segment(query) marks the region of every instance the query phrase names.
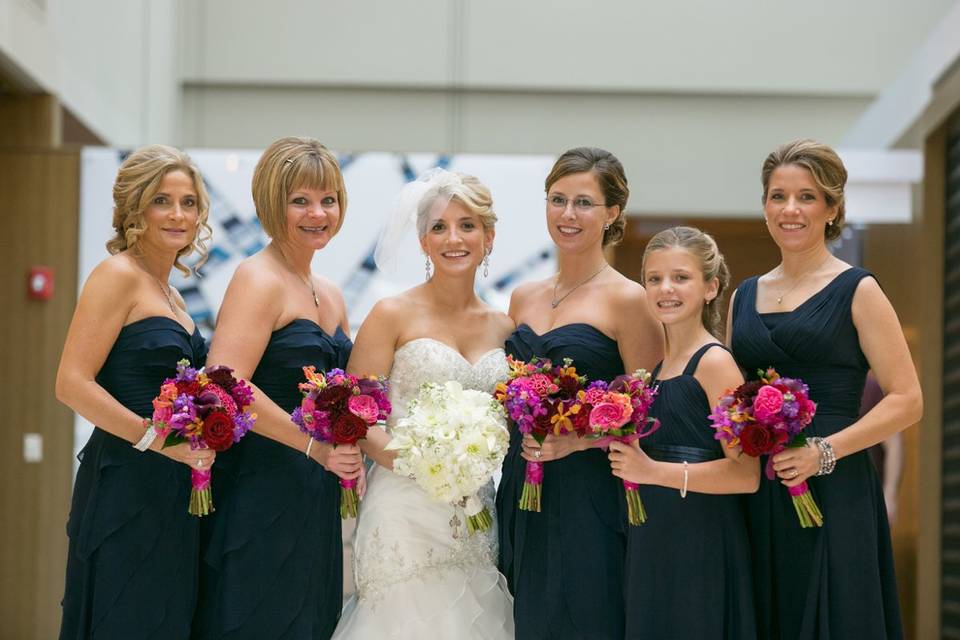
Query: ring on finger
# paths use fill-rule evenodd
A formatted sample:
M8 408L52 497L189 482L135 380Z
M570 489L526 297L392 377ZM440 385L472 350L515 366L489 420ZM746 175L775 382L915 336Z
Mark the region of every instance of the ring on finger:
M537 448L538 449L535 449L533 454L537 459L541 458L542 454L542 453L541 449Z

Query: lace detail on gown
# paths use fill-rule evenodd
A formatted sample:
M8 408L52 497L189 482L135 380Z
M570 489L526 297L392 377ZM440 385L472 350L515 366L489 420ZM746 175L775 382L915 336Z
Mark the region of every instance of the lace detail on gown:
M412 638L427 637L513 638L512 603L503 576L496 570L496 524L484 533L468 534L462 509L430 500L414 481L378 466L368 475L368 490L361 505L354 542L354 573L357 593L347 604L334 638L364 638L371 637ZM428 337L411 341L397 350L390 376L393 412L387 426L388 430L407 413L408 405L424 383L456 380L466 388L492 392L497 383L506 379L508 372L503 349L491 350L472 364L451 347ZM494 495L492 481L479 496L494 514Z

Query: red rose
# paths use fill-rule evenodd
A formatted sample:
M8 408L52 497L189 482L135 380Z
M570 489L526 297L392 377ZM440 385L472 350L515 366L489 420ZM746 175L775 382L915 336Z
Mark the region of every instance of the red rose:
M534 420L535 423L531 435L541 440L553 431L553 425L551 422L551 418L555 413L555 409L551 406L546 414L538 415Z
M784 432L766 427L756 423L748 423L742 430L740 434L740 441L743 452L750 456L755 457L773 452L778 446L784 444L788 435Z
M346 410L345 404L348 398L351 394L351 390L344 386L336 385L332 385L324 388L318 395L316 402L317 407L323 410L330 411L341 408L340 404L345 406L341 407Z
M367 433L367 424L363 419L351 413L347 412L337 416L333 421L332 430L333 443L336 445L353 445L359 440L365 438Z
M578 413L571 417L571 419L574 431L581 437L590 433L591 432L589 419L592 408L592 405L587 404L582 405Z
M233 421L225 411L216 410L211 412L204 420L203 425L203 439L209 448L219 452L224 451L229 448L233 443Z
M232 374L232 369L221 365L205 370L208 379L215 384L225 390L230 390L238 383Z
M199 382L196 380L191 381L177 381L176 386L180 395L184 395L197 396L201 390Z

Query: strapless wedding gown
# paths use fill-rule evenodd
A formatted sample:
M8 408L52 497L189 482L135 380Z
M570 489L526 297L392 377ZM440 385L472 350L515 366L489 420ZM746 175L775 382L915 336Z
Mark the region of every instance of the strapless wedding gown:
M514 637L512 602L504 576L496 569L496 522L487 532L468 534L463 510L431 500L413 480L376 465L367 477L367 493L361 504L353 547L353 564L356 592L345 606L334 639L408 638L412 639L437 638L505 639ZM388 429L407 413L407 404L416 396L422 383L456 380L465 388L492 392L497 383L506 379L508 373L503 349L492 350L471 365L459 352L436 340L423 338L410 341L396 351L390 378L393 412L388 422ZM492 481L479 495L495 518Z

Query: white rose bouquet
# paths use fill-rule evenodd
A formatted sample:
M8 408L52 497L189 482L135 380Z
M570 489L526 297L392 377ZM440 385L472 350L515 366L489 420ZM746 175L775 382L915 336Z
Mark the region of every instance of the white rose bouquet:
M459 382L451 381L444 384L427 383L422 386L416 398L409 404L407 415L398 420L391 432L393 438L386 448L398 452L394 465L394 472L413 478L432 500L451 503L464 509L470 533L487 530L492 524L492 517L476 494L501 466L509 444L509 438L504 410L490 394L474 390L465 390Z

